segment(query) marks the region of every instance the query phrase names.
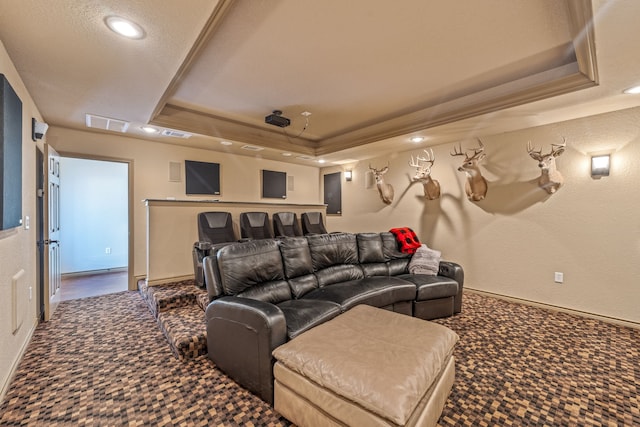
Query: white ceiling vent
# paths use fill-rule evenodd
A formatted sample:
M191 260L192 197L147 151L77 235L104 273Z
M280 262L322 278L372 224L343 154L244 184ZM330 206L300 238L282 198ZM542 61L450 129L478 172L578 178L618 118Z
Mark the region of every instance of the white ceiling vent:
M260 151L264 149L264 148L256 146L250 145L245 145L240 148L251 151Z
M298 156L297 159L306 160L314 160L314 157L303 155L302 156Z
M130 122L118 119L111 118L90 114L86 114L85 117L86 127L92 128L111 131L125 133L129 126Z
M182 138L186 139L191 137L192 135L188 133L169 129L164 129L161 134L164 136L168 136L173 137Z

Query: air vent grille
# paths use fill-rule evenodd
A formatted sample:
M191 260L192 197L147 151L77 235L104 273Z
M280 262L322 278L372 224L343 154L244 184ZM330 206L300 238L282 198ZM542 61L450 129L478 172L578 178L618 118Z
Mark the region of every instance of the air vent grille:
M111 118L90 114L85 114L85 122L87 127L92 128L106 130L116 132L125 133L130 125L130 122L123 120Z
M302 155L304 156L298 156L297 159L306 160L314 160L314 158L310 156Z
M264 148L256 146L250 145L245 145L240 148L251 151L260 151L264 149Z
M182 138L186 139L191 137L192 135L188 133L169 129L165 129L161 132L163 136L168 136L173 137Z

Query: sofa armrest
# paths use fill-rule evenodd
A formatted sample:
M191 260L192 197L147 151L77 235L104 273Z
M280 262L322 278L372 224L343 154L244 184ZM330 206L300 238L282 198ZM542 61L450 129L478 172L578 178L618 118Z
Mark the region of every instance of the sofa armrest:
M439 270L438 275L448 277L457 281L458 283L458 292L454 299L454 314L461 312L462 303L462 299L464 279L464 272L462 268L459 264L453 262L447 261L441 261L439 265Z
M266 402L273 404L273 362L272 351L287 340L285 316L282 311L275 305L265 302L240 297L226 296L215 300L208 305L206 313L208 355L215 365L241 385L256 394Z
M213 254L205 257L202 261L203 275L210 302L224 295L220 279L216 256Z
M203 269L203 259L209 255L211 248L211 244L208 242L195 242L193 246L192 252L192 256L193 260L195 281L197 286L203 288L205 287L205 279Z

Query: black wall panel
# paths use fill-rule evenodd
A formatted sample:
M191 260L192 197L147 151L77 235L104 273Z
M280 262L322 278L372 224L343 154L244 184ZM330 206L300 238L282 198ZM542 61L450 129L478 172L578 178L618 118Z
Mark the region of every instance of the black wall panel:
M1 193L0 204L0 229L3 230L21 226L22 210L22 103L4 75L0 74L0 188Z
M220 163L213 163L185 160L185 170L186 194L191 195L220 195Z
M327 214L341 214L341 172L332 173L324 175L324 202L327 206Z
M262 170L262 198L271 198L286 199L286 184L287 178L285 172L281 172L265 170Z

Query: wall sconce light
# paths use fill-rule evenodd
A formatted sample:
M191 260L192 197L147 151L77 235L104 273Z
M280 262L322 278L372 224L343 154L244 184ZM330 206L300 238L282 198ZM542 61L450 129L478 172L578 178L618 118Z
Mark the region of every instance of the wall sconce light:
M609 176L610 170L610 155L600 155L591 157L591 174L592 178L596 178L596 179L600 178L604 176Z
M352 171L353 170L346 170L344 173L346 182L347 181L352 181L352 176L353 178Z
M39 122L34 118L32 118L32 140L35 141L38 139L42 139L46 133L48 129L49 125L43 122Z

